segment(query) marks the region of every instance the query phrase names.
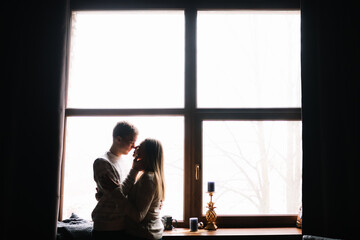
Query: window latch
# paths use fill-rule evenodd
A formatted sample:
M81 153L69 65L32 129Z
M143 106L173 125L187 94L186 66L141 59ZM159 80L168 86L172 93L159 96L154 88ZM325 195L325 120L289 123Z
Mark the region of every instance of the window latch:
M199 180L199 176L200 172L199 174L200 169L200 165L199 164L195 164L195 179L198 180Z

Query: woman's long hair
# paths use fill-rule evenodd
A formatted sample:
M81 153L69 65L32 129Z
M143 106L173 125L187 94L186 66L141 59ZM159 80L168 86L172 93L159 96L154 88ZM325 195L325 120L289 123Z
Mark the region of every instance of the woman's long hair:
M164 169L164 163L163 148L161 142L155 139L148 138L144 140L144 141L146 152L148 159L147 167L149 171L153 171L155 175L155 181L157 185L158 197L159 195L160 200L164 200L165 198L165 190Z

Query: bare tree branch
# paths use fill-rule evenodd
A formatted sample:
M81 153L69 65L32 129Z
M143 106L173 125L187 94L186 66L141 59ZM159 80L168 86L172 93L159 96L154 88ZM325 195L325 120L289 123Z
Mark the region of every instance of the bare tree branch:
M256 167L251 164L246 158L242 152L241 148L237 141L236 142L236 138L232 131L230 130L228 124L225 122L224 122L226 127L228 131L232 137L239 153L242 160L244 160L249 166L255 170L256 170Z

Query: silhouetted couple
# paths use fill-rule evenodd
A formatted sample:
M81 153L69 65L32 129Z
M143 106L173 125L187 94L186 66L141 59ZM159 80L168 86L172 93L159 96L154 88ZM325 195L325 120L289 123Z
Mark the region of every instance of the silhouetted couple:
M94 227L92 233L92 240L151 239L162 239L163 227L160 216L160 209L165 196L163 158L163 149L161 144L158 140L152 139L145 139L137 146L135 145L138 135L138 131L135 126L125 121L117 123L113 130L113 142L109 151L99 158L95 160L93 165L94 177L97 187L97 191L95 195L98 202L92 213L92 218L94 222ZM125 169L126 164L122 158L122 155L126 155L134 148L134 158L131 170L127 173Z

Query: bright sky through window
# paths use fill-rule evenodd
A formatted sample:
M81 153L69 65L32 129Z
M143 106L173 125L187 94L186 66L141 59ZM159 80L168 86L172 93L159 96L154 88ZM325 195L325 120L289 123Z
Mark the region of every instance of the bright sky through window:
M300 11L199 11L197 21L197 53L198 107L226 108L253 107L300 107L301 103L300 68Z
M88 12L74 12L72 18L71 55L67 107L74 108L181 108L184 104L184 11L132 11Z

